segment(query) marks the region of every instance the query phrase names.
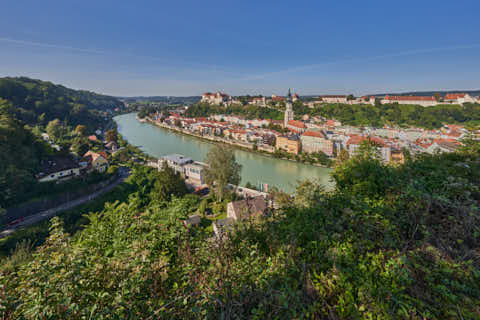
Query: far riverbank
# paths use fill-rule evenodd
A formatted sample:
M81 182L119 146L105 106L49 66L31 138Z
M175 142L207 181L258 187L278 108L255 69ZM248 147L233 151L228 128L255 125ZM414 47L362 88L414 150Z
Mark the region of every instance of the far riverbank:
M221 137L213 136L207 136L196 134L190 131L180 128L162 123L159 123L148 117L141 119L137 117L136 118L139 122L152 124L158 127L176 132L207 141L213 143L221 143L229 145L247 152L249 152L257 154L275 159L284 160L305 165L309 165L323 168L330 169L332 168L318 163L304 162L289 158L283 157L278 157L274 156L273 152L268 151L264 150L260 147L255 150L252 144L243 143L239 141L226 139Z
M286 161L242 148L234 147L235 153L238 162L242 165L241 182L242 186L249 182L256 186L268 184L268 188L275 186L284 191L290 193L295 192L297 181L308 179L316 179L328 189L333 188L334 184L330 177L331 169L299 163L294 161ZM136 119L136 113L131 113L118 116L114 118L117 124L119 133L131 144L136 146L149 155L156 158L175 153L182 154L197 161L204 161L207 154L215 142L197 137L147 123L142 123Z

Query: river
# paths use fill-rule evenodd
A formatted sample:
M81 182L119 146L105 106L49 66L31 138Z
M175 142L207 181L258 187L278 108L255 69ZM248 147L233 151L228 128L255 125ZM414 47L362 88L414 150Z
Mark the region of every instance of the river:
M241 179L242 177L241 186L248 182L255 185L266 184L270 187L275 186L284 191L291 193L295 191L295 185L298 180L311 179L317 179L328 188L331 188L333 184L329 175L331 169L302 164L291 161L278 159L247 151L235 149L235 155L237 160L242 166ZM174 132L161 128L149 123L141 123L137 120L135 112L114 117L118 126L118 130L121 135L133 145L137 146L143 151L152 156L158 158L162 156L175 153L184 155L198 161L204 161L206 155L213 144L209 142L193 137Z

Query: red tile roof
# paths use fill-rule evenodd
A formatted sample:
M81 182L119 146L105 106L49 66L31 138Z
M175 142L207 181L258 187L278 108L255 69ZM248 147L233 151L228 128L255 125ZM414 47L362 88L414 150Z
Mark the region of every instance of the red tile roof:
M240 129L234 129L230 131L233 133L246 134L247 132L246 130Z
M298 127L296 128L306 129L306 125L301 121L295 120L289 120L287 124L291 126Z
M452 94L446 94L445 99L448 100L455 100L459 98L463 98L465 97L465 93L454 93Z
M323 96L319 96L319 98L345 98L348 96L344 95L321 95Z
M462 134L461 132L454 130L452 130L448 133L447 134L448 136L457 137L457 138L461 136Z
M335 120L327 120L326 123L327 126L333 126L334 128L335 124Z
M436 101L436 98L433 96L392 96L386 95L385 98L385 100L396 101Z
M438 144L445 143L453 143L459 145L460 145L460 142L454 139L435 139L432 141Z
M88 152L84 154L83 159L90 163L94 161L101 156L102 157L105 159L107 159L107 154L103 151L97 153L92 151L88 151Z
M386 144L384 140L380 138L374 136L370 137L365 137L357 135L352 135L350 139L347 141L347 145L358 145L365 141L369 141L373 142L382 146L385 146Z
M303 136L307 136L319 138L325 138L325 137L322 132L316 131L305 131L303 134Z
M451 124L444 125L447 127L451 130L460 130L464 128L463 126Z

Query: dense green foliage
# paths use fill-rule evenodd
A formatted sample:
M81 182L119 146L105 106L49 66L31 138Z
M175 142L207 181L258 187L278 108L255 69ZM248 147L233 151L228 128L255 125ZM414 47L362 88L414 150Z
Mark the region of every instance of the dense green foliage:
M85 91L77 91L47 82L25 78L0 78L0 207L9 207L32 197L38 196L42 193L35 178L41 159L55 152L39 137L43 133L47 133L52 141L61 147L61 153L68 154L70 150L81 156L90 149L99 151L100 145L87 139L87 135L99 128L104 128L108 125L102 110L122 105L117 99Z
M104 210L88 215L89 224L73 237L66 233L60 219L53 219L48 240L29 257L28 244L18 249L18 259L24 262L2 270L0 277L0 311L4 318L109 319L237 319L242 318L263 319L322 318L329 319L478 319L480 315L480 214L479 210L480 156L477 144L453 154L425 155L397 167L389 167L377 160L374 149L365 146L361 153L336 168L333 176L338 187L327 194L312 181L300 184L295 199L269 216L238 224L228 236L214 242L209 231L200 227L187 231L181 221L198 209L200 204L197 198L188 195L165 202L151 198L156 179L148 169L133 173L140 189L130 195L128 202L105 205Z
M51 121L46 129L52 137L56 138L58 143L64 148L60 152L56 152L28 127L24 125L22 121L17 120L13 114L11 103L0 99L0 207L7 208L28 200L32 198L44 197L48 195L53 196L61 192L87 187L91 183L99 182L101 178L94 175L79 178L61 185L55 185L55 183L39 183L35 177L38 172L41 159L49 155L58 154L68 155L70 148L80 156L90 149L98 150L98 143L90 142L86 137L78 136L56 121Z
M64 221L65 230L70 233L74 233L81 229L88 221L84 214L91 212L102 211L106 202L124 201L128 201L128 196L132 193L138 191L138 186L133 181L129 180L116 187L112 190L89 202L69 210L61 212L58 216ZM47 220L40 223L21 229L10 235L4 238L0 239L0 257L6 257L15 252L17 247L24 243L28 243L31 249L43 244L49 233L50 222ZM9 264L8 258L6 263Z
M162 113L166 114L168 109L169 109L169 106L145 106L141 105L136 107L129 106L129 108L133 111L137 111L137 117L141 119L142 119L150 115L157 113Z
M71 89L48 82L21 77L22 78L10 78L0 78L0 98L5 99L11 102L14 108L14 113L17 119L21 120L28 124L34 125L38 124L45 125L52 120L57 119L71 126L75 126L79 124L85 125L94 130L103 125L103 116L99 113L108 109L112 109L123 105L124 104L115 98L98 94L91 92Z
M416 105L401 105L397 104L385 105L354 105L332 104L318 106L313 109L304 110L304 113L309 113L315 115L319 115L329 119L336 119L347 125L383 127L385 124L390 125L409 126L422 127L431 129L440 127L444 124L461 124L469 126L480 126L480 104L450 105L441 105L430 107L424 107Z
M31 189L32 184L35 184L34 174L39 164L40 159L46 152L46 148L40 140L32 134L32 132L24 127L23 123L12 116L12 105L5 100L0 99L0 197L0 207L6 207L14 202L20 197Z
M215 193L218 200L222 201L228 189L228 184L239 185L241 178L240 174L241 172L242 166L236 162L235 155L233 149L220 145L215 145L207 154L205 161L208 166L205 170L205 178L206 182Z
M273 108L269 108L252 105L248 105L244 106L240 105L233 105L226 107L214 105L204 103L200 103L192 106L186 111L185 116L190 117L207 117L211 115L238 115L243 116L247 119L264 119L283 120L283 112L279 110Z

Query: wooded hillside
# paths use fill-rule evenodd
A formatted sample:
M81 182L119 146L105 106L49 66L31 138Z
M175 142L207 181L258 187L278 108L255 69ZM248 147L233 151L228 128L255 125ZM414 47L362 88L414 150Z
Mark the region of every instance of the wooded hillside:
M49 239L33 253L23 246L3 266L0 276L0 312L4 319L35 318L75 319L80 318L111 319L302 319L480 319L480 192L480 149L477 142L454 154L426 155L397 167L382 165L371 146L364 146L359 154L336 169L333 175L337 188L328 194L312 181L299 185L295 199L282 198L283 207L267 217L240 223L222 240L216 240L203 222L198 228L186 230L181 220L198 211L200 200L191 195L160 199L155 191L158 177L145 170L135 170L134 175L139 187L125 202L106 205L103 211L89 214L86 228L73 236L65 233L60 219L53 219Z
M102 116L99 112L122 106L122 102L115 98L86 91L70 89L60 85L56 85L49 82L21 77L19 78L0 78L0 98L9 101L13 107L14 115L19 119L30 125L45 124L52 120L57 119L63 121L72 126L82 124L93 128L102 124Z

